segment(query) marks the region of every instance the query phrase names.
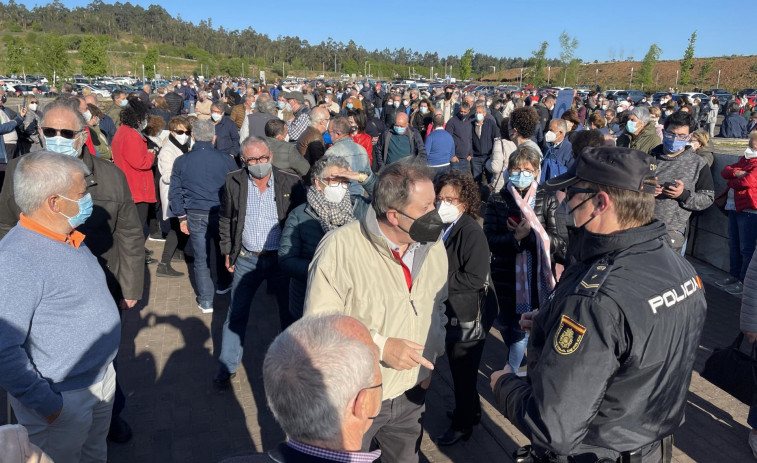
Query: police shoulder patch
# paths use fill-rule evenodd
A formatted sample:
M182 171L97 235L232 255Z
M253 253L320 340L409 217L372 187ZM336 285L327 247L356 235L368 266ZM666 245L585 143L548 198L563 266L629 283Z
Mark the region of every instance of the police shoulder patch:
M566 315L562 315L560 324L555 334L553 345L556 352L562 355L567 355L571 354L577 350L583 338L586 331L586 328L570 318Z
M590 267L575 289L575 294L584 296L593 297L601 287L612 270L613 264L607 257L604 257Z

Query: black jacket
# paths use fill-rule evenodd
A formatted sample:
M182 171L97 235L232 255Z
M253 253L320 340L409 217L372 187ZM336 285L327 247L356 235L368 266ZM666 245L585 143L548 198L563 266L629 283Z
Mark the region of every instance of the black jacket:
M473 128L470 120L470 116L462 117L461 113L457 113L446 122L445 130L452 135L455 143L455 156L460 160L466 159L467 157L472 155L473 150L472 146Z
M373 150L373 157L377 172L386 164L386 160L388 156L389 142L392 136L397 136L392 129L387 129L379 138ZM410 157L416 158L424 162L427 154L423 140L419 132L412 127L408 127L406 133L409 139Z
M448 258L448 289L450 294L480 290L484 287L489 271L489 248L482 229L478 222L465 212L453 227L444 243ZM475 319L477 306L465 307L466 311L461 311L459 307L454 310L446 300L447 309L446 314L448 319L457 318L462 321L469 321Z
M572 235L568 253L578 259L566 269L552 295L536 316L528 347L529 382L512 374L504 375L495 386L496 401L505 416L539 448L549 449L563 456L579 454L590 445L617 452L632 451L674 433L682 423L693 364L706 314L706 301L702 284L693 267L666 244L666 227L658 220L647 225L608 235L593 234L582 228Z
M87 185L87 192L91 194L93 202L93 213L84 224L76 229L85 235L85 243L98 260L106 276L108 287L117 302L121 299L138 300L142 298L144 281L144 236L135 205L123 172L111 162L92 156L84 146L82 160L92 173L84 178ZM5 180L0 193L0 240L17 223L20 213L13 194L13 175L16 167L21 158L17 158L10 161L7 166ZM82 288L86 288L85 281Z
M499 137L500 132L493 117L489 116L485 116L481 128L481 136L479 137L476 133L477 122L475 117L471 118L472 153L472 157L488 157L492 154L494 139Z
M511 211L515 213L521 212L512 196L505 186L499 193L490 196L487 203L484 221L483 230L492 253L491 264L491 275L501 307L501 314L504 318L515 316L515 283L516 278L515 265L516 254L528 249L535 257L537 242L533 231L523 240L519 244L515 239L513 234L507 227L507 221ZM556 196L539 187L535 196L534 212L550 238L550 250L554 271L554 263L560 263L564 260L566 246L565 241L558 236L555 218L555 211L558 205ZM538 285L532 284L532 295L531 299L535 307L538 303ZM533 280L536 284L537 272L533 272Z
M219 219L221 253L230 257L230 265L234 265L242 246L242 236L246 215L249 176L247 168L228 173L226 180ZM272 173L274 180L275 200L281 229L283 230L288 213L300 204L304 203L306 198L305 189L300 179L297 175L283 171L273 166Z
M167 92L164 98L169 107L170 112L172 116L179 115L183 107L183 102L184 100L182 96L175 92Z

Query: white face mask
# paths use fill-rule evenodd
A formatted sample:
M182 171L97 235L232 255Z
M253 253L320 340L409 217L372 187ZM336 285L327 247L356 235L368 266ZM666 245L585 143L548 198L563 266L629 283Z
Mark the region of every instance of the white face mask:
M222 114L216 113L211 113L211 117L213 121L217 122L222 118Z
M346 195L348 186L340 183L335 185L326 185L323 191L325 197L328 202L335 203L340 203Z
M746 159L752 159L757 158L757 150L755 150L751 148L747 148L744 153Z
M556 141L556 135L554 132L550 131L549 131L544 135L546 143L552 143Z
M28 105L28 108L32 111L36 111L38 106L38 104L36 103L32 103Z
M141 122L139 128L140 131L144 131L148 125L147 120L145 120Z
M89 122L92 118L92 115L90 111L88 109L87 111L83 113L83 118L84 116L85 121Z
M394 103L393 104L395 108L399 107L400 103L399 101L394 101Z
M174 137L179 144L184 145L188 141L189 137L189 135L188 134L184 134L178 135L175 134Z
M404 107L405 106L407 107L409 104L409 100L403 100Z
M444 224L448 224L453 222L459 218L462 213L460 212L458 207L446 201L442 201L437 205L438 212Z

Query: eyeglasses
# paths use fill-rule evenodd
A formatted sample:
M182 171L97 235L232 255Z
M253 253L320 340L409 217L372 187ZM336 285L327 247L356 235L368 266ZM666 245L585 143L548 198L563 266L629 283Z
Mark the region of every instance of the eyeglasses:
M666 131L664 132L663 133L663 138L669 139L673 139L674 138L677 140L682 141L686 141L690 138L691 134L681 135L683 134L677 134L670 132Z
M518 169L516 170L510 170L509 172L512 174L519 174L524 173L529 174L533 176L535 174L535 170L529 169Z
M564 200L569 201L577 194L584 193L596 195L598 192L598 190L589 188L568 187L566 191L566 196Z
M183 135L185 134L190 135L191 133L191 131L189 130L175 130L174 133L178 135Z
M443 201L451 204L456 206L460 204L460 198L445 196L438 195L437 198L438 201Z
M362 389L357 393L356 398L362 391L380 388L383 390L383 382L379 384L374 386L367 387ZM367 419L372 420L376 419L378 417L378 413L377 415L369 417L367 417ZM353 406L353 414L354 412L354 404ZM355 404L355 406L357 401L356 399ZM379 408L379 412L380 414L380 410Z
M42 127L42 132L44 136L49 138L54 137L59 135L64 138L69 140L73 139L84 130L57 129L50 127Z
M256 164L260 162L266 163L270 161L270 156L260 156L262 157L252 158L248 158L244 161L249 165L252 164Z
M325 178L321 180L319 179L324 185L329 186L340 185L346 188L350 185L350 181L342 177L328 177L330 178Z

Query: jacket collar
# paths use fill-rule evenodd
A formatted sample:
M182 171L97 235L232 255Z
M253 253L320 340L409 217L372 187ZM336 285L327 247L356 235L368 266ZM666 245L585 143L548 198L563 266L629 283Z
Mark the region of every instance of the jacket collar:
M602 255L613 254L634 246L661 239L668 234L664 223L655 218L650 224L625 230L612 234L596 234L583 229L571 236L568 253L581 262L590 263Z
M394 256L391 249L379 227L375 211L373 207L369 207L364 218L361 222L361 228L378 252L388 258L395 260ZM415 251L413 267L411 271L413 278L416 277L430 249L437 241L429 242L420 243Z

